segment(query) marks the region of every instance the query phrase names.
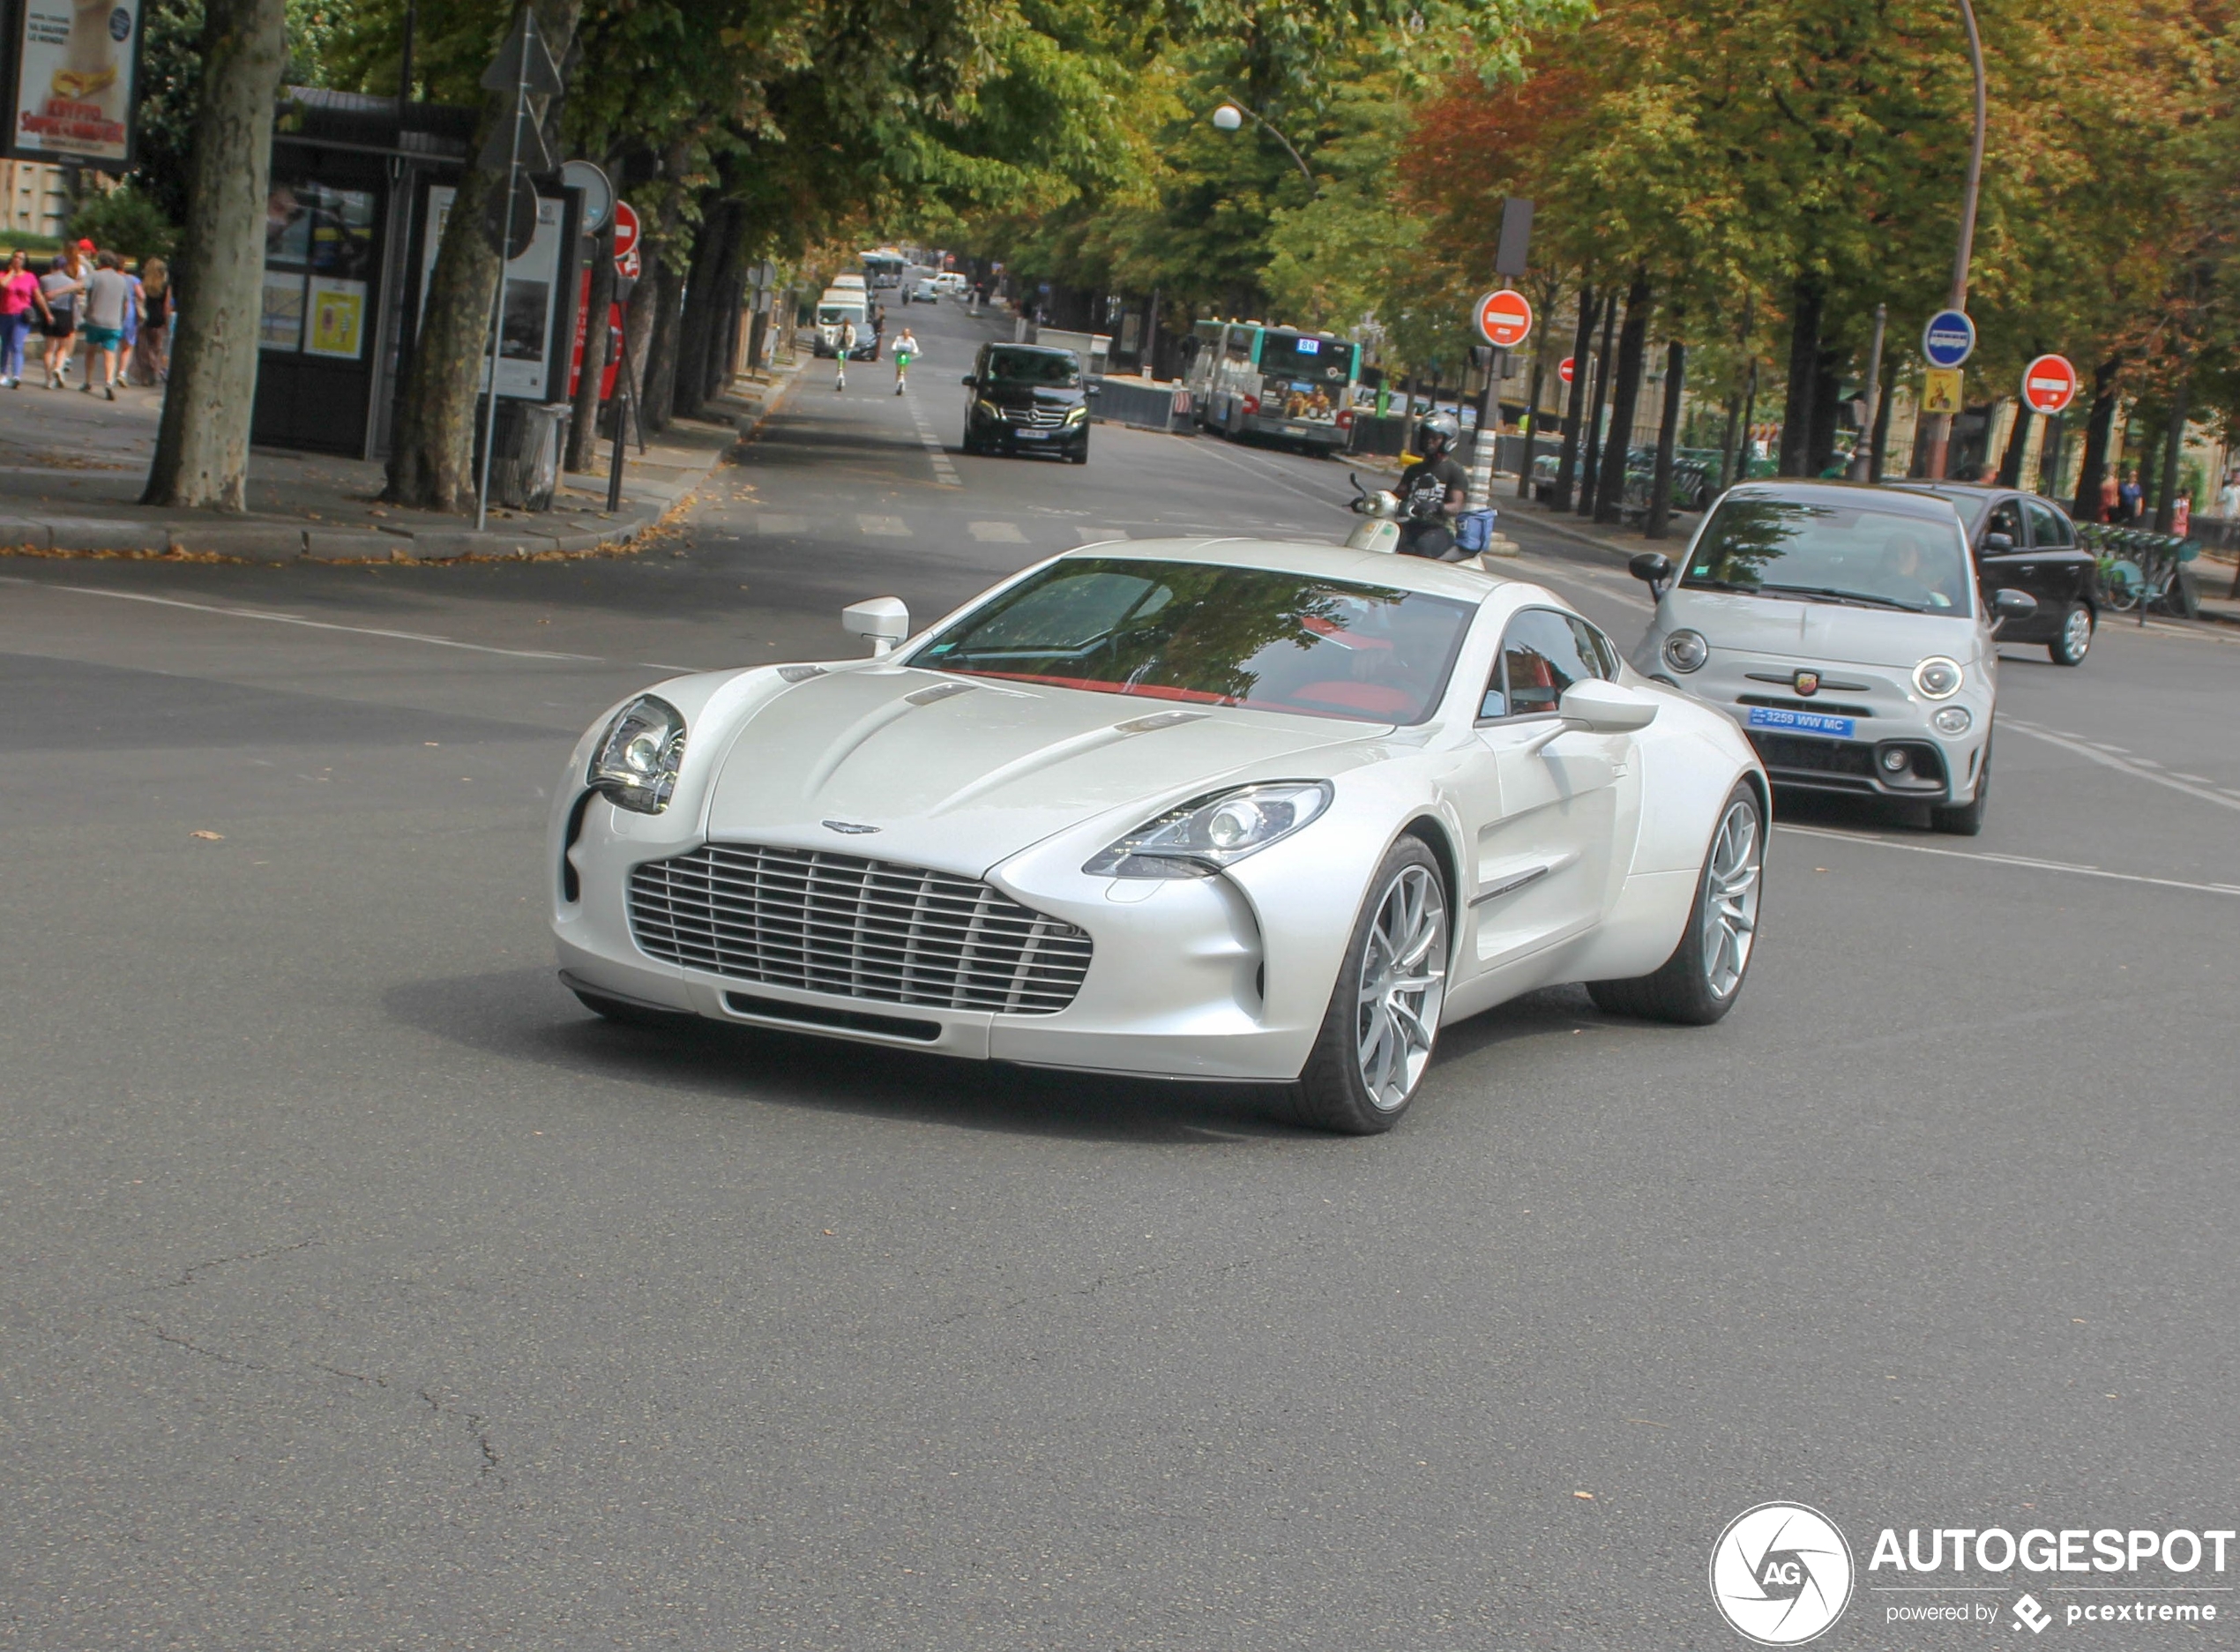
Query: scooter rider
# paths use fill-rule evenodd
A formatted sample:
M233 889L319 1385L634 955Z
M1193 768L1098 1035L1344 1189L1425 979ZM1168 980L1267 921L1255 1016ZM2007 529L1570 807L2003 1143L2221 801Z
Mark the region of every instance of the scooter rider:
M1452 415L1433 412L1416 425L1415 446L1421 458L1403 473L1397 490L1401 505L1400 554L1444 560L1460 560L1453 528L1467 501L1467 476L1461 466L1449 455L1459 440L1460 427Z

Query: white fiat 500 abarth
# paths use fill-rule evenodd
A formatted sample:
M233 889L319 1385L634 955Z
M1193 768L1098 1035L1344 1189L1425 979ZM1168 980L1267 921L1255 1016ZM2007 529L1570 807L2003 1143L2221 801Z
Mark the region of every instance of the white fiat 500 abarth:
M1634 557L1631 571L1651 586L1657 610L1631 661L1643 674L1694 692L1729 714L1749 737L1775 786L1901 799L1929 805L1937 829L1969 836L1980 832L1989 796L1998 622L2035 609L2027 594L1999 589L1987 604L1978 594L1960 519L1941 497L1833 482L1766 482L1734 487L1707 515L1678 568L1655 552Z

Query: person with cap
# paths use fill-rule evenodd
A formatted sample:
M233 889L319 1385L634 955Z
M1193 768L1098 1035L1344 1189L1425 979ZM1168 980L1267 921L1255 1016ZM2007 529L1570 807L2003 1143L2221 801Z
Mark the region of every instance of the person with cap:
M1449 455L1460 437L1459 423L1452 415L1435 411L1417 422L1414 448L1421 457L1402 474L1397 491L1401 503L1400 553L1439 560L1456 560L1454 527L1467 501L1467 478L1461 466Z

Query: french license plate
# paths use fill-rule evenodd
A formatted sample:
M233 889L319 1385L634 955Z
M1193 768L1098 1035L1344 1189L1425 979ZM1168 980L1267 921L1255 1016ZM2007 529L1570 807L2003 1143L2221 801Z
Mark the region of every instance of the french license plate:
M1305 426L1295 424L1286 426L1286 434L1295 436L1303 436L1308 433Z
M1855 721L1852 718L1780 708L1753 706L1749 708L1747 721L1748 727L1847 739L1854 737Z
M1013 432L1018 439L1037 441L1046 439L1049 433L1043 430L1021 429Z

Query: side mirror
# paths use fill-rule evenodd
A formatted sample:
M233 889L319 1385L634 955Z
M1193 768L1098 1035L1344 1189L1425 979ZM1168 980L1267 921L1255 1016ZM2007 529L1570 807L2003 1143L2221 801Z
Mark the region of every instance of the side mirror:
M871 640L873 657L884 657L909 635L910 624L907 608L900 600L890 596L870 599L844 608L841 617L843 627L849 634Z
M1595 733L1607 734L1633 732L1647 726L1656 718L1660 707L1653 698L1619 684L1597 679L1577 682L1561 696L1558 707L1566 722Z
M1093 384L1086 386L1086 395L1093 398L1101 395L1101 386Z
M975 376L972 375L965 375L961 379L961 385L969 387L975 387L977 383Z
M1672 578L1673 569L1669 558L1661 553L1643 552L1632 556L1629 561L1629 572L1635 578L1649 585L1653 596L1661 596Z
M1985 554L1997 554L2012 551L2014 547L2013 538L2007 534L1995 531L1986 534L1982 542L1982 549Z
M2024 591L2009 587L2001 587L1994 591L1991 603L1995 613L2001 620L2027 618L2036 612L2038 604L2035 597Z

